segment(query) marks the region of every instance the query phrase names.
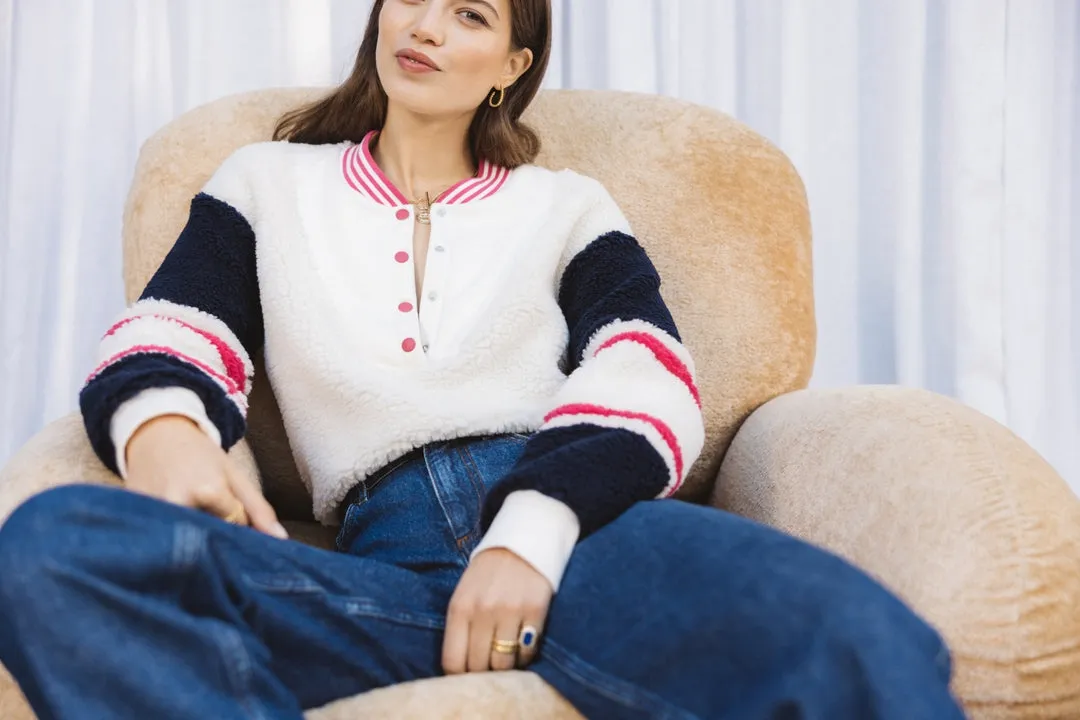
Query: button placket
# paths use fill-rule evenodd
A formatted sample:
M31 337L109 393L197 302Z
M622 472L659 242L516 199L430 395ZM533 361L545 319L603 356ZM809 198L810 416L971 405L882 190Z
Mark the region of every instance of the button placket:
M424 287L424 299L420 306L420 321L425 334L425 349L435 342L444 303L446 270L449 255L443 233L444 224L440 223L433 223L431 231L429 250L426 263ZM433 213L439 218L445 218L447 214L446 207L439 207Z
M415 270L413 265L412 248L413 228L410 222L405 231L399 235L407 244L408 250L398 249L392 259L401 272L403 287L407 289L398 299L397 314L401 321L400 349L402 353L411 354L417 349L421 335L418 316L415 310ZM406 208L400 208L394 212L394 218L403 223L412 219L412 213Z

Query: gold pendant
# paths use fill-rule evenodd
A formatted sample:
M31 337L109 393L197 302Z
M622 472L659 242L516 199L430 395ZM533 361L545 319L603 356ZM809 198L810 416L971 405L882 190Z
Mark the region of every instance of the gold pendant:
M416 217L418 222L429 226L430 222L431 201L428 193L425 193L424 199L417 198L415 202L416 208Z

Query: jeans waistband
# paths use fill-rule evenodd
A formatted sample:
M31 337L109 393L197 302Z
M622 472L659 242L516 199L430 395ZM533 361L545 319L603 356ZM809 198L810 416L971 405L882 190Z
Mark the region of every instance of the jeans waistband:
M378 485L397 469L415 461L423 459L425 448L437 446L452 447L495 438L502 437L507 433L496 433L494 434L467 436L447 441L434 442L414 449L390 461L355 484L345 496L338 508L338 518L342 517L349 506L372 494Z
M370 495L383 480L396 469L413 461L422 459L424 454L424 446L420 446L391 461L358 482L348 492L342 502L340 509L342 513L349 505L359 501L365 495Z

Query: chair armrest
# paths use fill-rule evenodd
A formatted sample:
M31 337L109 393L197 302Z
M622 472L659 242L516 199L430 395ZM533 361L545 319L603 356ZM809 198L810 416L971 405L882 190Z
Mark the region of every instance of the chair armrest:
M26 499L49 488L73 483L88 483L121 486L121 480L101 463L90 446L80 414L73 413L50 424L27 443L0 472L0 524ZM259 475L254 457L246 441L242 441L231 449L229 454L246 479L259 487Z
M33 495L53 487L80 482L120 486L121 480L101 463L92 450L79 414L73 413L49 424L17 452L0 473L0 524L21 504Z
M449 720L459 718L516 718L520 720L584 720L581 714L559 693L534 673L518 670L504 672L472 673L415 680L388 686L338 700L305 713L305 720L352 720L356 718L397 718L403 720Z
M974 718L1080 718L1080 501L1043 459L1010 431L970 408L930 392L893 387L860 387L847 389L801 391L780 397L755 411L738 432L722 464L711 503L775 527L836 552L882 581L942 632L953 651L956 667L955 688Z

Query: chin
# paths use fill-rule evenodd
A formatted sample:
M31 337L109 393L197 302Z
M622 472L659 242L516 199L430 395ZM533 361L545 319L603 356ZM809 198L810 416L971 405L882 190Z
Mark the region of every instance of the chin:
M388 101L392 105L416 115L432 117L448 117L465 114L473 109L458 107L456 103L448 104L445 90L433 88L405 87L395 85L391 87L384 86Z

